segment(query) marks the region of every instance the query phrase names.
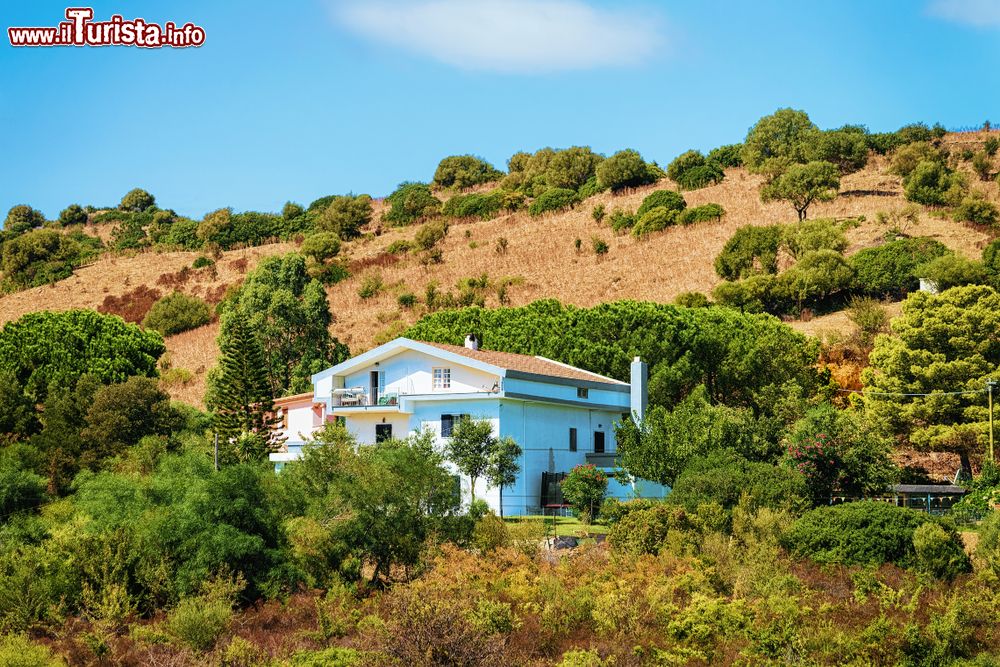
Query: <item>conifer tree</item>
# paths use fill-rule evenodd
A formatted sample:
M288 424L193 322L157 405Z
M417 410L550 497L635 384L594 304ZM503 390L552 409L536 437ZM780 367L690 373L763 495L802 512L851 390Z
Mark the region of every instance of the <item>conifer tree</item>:
M230 441L245 433L262 435L270 441L270 430L273 425L273 403L262 346L249 325L241 318L232 316L226 324L226 335L220 337L222 346L213 404L215 426L220 438Z

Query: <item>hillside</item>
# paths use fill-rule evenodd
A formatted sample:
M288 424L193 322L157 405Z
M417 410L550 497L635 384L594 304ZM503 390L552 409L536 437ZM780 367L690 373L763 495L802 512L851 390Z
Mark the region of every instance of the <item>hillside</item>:
M384 251L393 241L413 239L417 227L391 228L379 223L384 205L376 200L372 225L360 239L346 244L341 254L351 267L352 277L327 289L334 318L332 333L357 353L402 330L421 316L424 307L400 308L396 297L408 291L422 298L428 285L436 282L438 291L454 291L457 281L487 275L493 284L508 278L505 302L518 306L544 297L583 307L621 298L668 302L684 291L710 292L719 281L712 262L728 238L741 226L791 222L796 216L788 203L762 203L758 194L762 178L738 169L728 169L723 183L683 193L689 206L715 202L727 211L721 221L669 228L640 240L628 234L615 235L605 223L596 223L590 213L597 204L634 211L651 190L676 187L668 180L616 195L606 192L590 198L570 210L536 218L523 211L490 220L455 222L441 245L443 263L424 265L413 255L390 255ZM58 283L0 297L0 323L39 309L99 308L107 297L120 297L143 285L166 293L175 287L169 278L191 264L199 252L143 253L127 256L106 255ZM889 227L876 221L876 214L897 211L905 205L900 179L887 173L888 159L874 155L864 170L843 177L840 196L831 202L812 205L809 218L864 216L865 222L848 232L848 254L878 243ZM168 338L169 366L191 372L171 385L173 397L199 405L207 372L215 362L217 323ZM294 243L279 243L221 253L214 270L197 269L175 288L215 302L264 257L292 251ZM989 238L987 233L922 210L918 221L902 229L907 235L932 237L967 257L978 257ZM850 326L843 314L834 314L809 322L791 323L811 335ZM985 132L948 134L943 141L954 149L984 141ZM364 300L358 293L363 280L378 275L385 287L375 296ZM970 179L971 186L996 203L996 184ZM597 256L590 247L594 236L602 238L611 246L607 255ZM482 291L488 307L501 304L495 287ZM497 243L506 238L506 251L497 252ZM108 229L91 229L106 237Z

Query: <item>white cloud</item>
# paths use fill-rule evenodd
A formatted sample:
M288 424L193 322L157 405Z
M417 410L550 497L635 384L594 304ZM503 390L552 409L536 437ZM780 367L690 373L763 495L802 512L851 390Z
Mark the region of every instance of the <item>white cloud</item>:
M341 23L362 36L414 52L460 68L527 73L590 69L597 67L634 65L646 60L663 47L658 18L647 10L635 9L629 11L598 9L580 0L414 0L407 2L380 0L350 0L334 5L335 14Z
M951 21L978 27L1000 27L1000 0L932 0L928 6L928 11L931 15Z

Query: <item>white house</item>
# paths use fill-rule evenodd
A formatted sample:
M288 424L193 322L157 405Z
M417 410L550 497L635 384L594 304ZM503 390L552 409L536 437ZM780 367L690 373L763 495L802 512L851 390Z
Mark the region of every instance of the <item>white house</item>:
M643 417L647 400L647 365L636 357L632 365L630 384L541 357L483 350L474 336L468 336L465 347L398 338L312 376L314 392L275 401L283 419L281 433L286 439L282 451L270 455L277 469L301 456L304 440L326 421L340 419L361 443L369 444L430 429L441 445L462 416L490 420L497 436L511 436L523 450L517 482L503 489L503 513L509 515L537 513L554 502L555 480L578 464L592 463L611 472L616 448L614 424L633 413ZM668 489L642 480L626 486L611 480L609 497L662 497ZM485 499L496 512L500 510L500 491L477 479L476 498ZM463 497L470 496L469 479L462 479Z

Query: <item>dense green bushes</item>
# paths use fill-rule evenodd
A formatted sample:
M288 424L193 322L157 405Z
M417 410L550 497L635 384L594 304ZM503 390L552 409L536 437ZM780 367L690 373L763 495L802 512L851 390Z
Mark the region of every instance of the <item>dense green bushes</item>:
M807 557L822 563L838 563L850 565L893 563L903 568L930 564L933 572L947 578L972 570L970 561L964 553L961 540L953 526L922 513L876 501L860 501L831 506L821 507L811 511L798 520L784 540L785 545L794 555ZM915 532L927 522L939 526L945 538L929 533L926 529L920 533L921 553L920 558L914 545Z
M698 189L722 181L724 177L723 167L717 163L705 157L700 151L689 150L676 158L669 164L666 171L669 178L678 184L681 189L688 190Z
M70 276L75 268L95 257L102 247L101 239L77 231L66 233L51 229L38 229L23 233L3 243L0 253L0 265L4 274L3 287L8 290L22 289L56 282Z
M408 225L430 216L434 215L440 211L441 203L431 192L430 188L426 183L404 182L391 194L385 200L391 209L382 216L384 220L395 225Z
M727 242L715 260L716 273L725 280L735 280L747 277L755 273L777 274L777 255L782 239L781 226L773 225L764 227L748 226L739 228Z
M637 151L630 149L626 149L618 152L600 163L596 171L597 180L602 187L617 191L627 188L640 186L655 182L664 175L664 171L654 164L646 163Z
M963 174L951 170L939 161L923 160L904 178L904 193L907 200L930 206L958 205L967 191L967 184Z
M538 216L547 212L556 211L571 207L580 201L578 194L574 190L561 188L552 188L546 190L533 201L529 207L529 213L534 216Z
M528 196L536 197L542 194L546 189L555 188L577 191L582 197L596 194L595 181L597 167L604 161L603 156L595 153L588 147L576 146L559 150L544 147L532 154L522 152L514 155L508 161L509 174L505 177L502 184L506 190L519 191Z
M445 188L455 187L461 189L498 180L504 175L489 163L473 155L458 155L447 157L441 160L436 169L432 181L435 186Z
M873 296L900 296L917 288L919 281L915 271L919 266L948 253L947 248L937 240L919 237L917 238L897 239L876 247L862 250L850 257L850 263L855 272L858 291Z
M679 212L685 209L687 204L682 195L676 192L669 190L656 190L645 197L642 202L635 215L640 218L645 214L655 208L661 207L671 211Z
M208 304L200 298L187 295L179 291L175 291L155 302L143 320L143 326L159 332L164 336L169 336L202 326L211 320L211 314Z

